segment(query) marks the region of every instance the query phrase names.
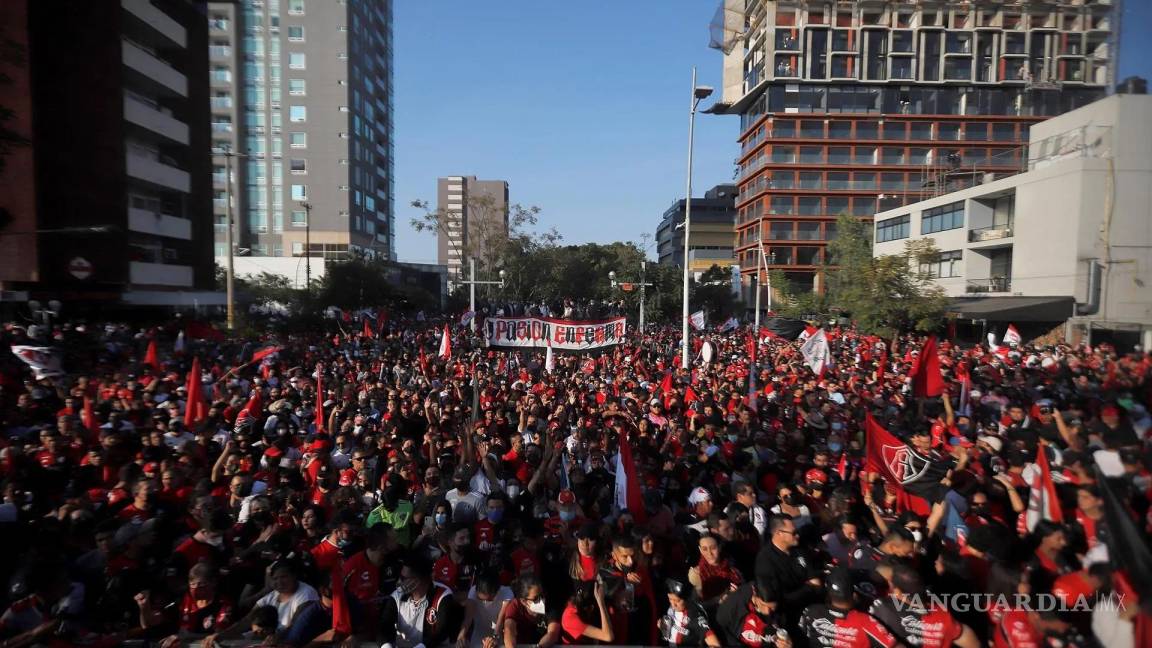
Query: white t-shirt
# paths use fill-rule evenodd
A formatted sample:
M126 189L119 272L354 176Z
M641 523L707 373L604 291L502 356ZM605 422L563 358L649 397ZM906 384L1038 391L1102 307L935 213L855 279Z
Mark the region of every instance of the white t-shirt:
M298 582L298 588L291 598L286 601L281 601L279 593L274 591L257 600L256 607L267 605L276 606L278 614L278 625L281 630L289 628L295 615L299 609L311 602L319 602L319 596L316 590L311 586L303 582Z
M496 630L496 621L502 605L514 597L512 590L506 586L501 586L492 601L482 601L478 599L474 585L469 591L467 597L473 607L473 622L470 646L474 648L481 648L483 644L483 639L492 636Z
M445 500L452 506L453 514L453 521L460 522L474 522L486 517L486 510L484 506L484 497L475 491L470 491L462 496L456 488L452 488L445 496Z

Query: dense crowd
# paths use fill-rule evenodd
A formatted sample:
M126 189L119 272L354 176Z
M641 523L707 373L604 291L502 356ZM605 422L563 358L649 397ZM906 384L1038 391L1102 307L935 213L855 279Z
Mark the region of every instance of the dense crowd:
M916 397L911 380L924 340L916 335L887 340L829 327L830 362L815 375L794 342L746 329L696 334L692 369L679 369L679 329L659 327L593 354L562 354L547 368L544 352L487 349L467 328L451 323L450 357L440 357L443 321L380 321L311 337L175 342L172 329L52 326L31 333L66 352L63 374L37 380L15 357L4 358L1 390L3 499L0 510L3 646L211 645L231 639L261 645L497 646L575 644L751 646L1148 646L1148 574L1132 573L1117 551L1148 552L1152 359L1141 351L1119 355L1111 347L938 345L945 390L939 397ZM876 429L895 438L878 466L866 436ZM950 606L946 595L987 594L988 605ZM7 345L28 344L28 330L9 326L2 336ZM1062 603L1051 610L1032 605L1043 593ZM1056 501L1042 501L1049 483Z

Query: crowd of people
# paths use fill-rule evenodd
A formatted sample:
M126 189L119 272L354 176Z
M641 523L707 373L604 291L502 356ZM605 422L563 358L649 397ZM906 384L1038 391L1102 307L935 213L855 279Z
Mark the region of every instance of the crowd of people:
M3 582L0 646L224 645L531 646L582 644L721 646L1148 646L1148 583L1117 552L1147 553L1152 487L1148 449L1152 356L1108 347L938 344L945 393L929 399L915 395L911 377L925 338L910 335L887 341L845 328L828 327L829 363L814 374L795 341L745 329L696 334L692 368L679 368L679 327L653 328L595 353L573 354L490 349L468 328L450 322L451 345L442 345L443 320L372 321L361 330L265 339L174 342L174 330L59 325L32 333L45 345L68 349L62 374L39 378L13 357L3 361L0 538ZM879 430L894 438L877 462L868 439ZM2 336L7 345L28 344L29 331L9 325ZM988 605L949 605L948 600L981 593ZM1042 593L1060 603L1041 610Z

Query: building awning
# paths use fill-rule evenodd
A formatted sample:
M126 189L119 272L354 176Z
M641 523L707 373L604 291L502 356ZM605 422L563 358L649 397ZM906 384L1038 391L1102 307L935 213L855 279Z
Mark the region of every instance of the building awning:
M952 299L948 311L963 319L1016 322L1057 322L1066 320L1073 316L1074 297L1027 297L1007 296L1005 297L964 297Z

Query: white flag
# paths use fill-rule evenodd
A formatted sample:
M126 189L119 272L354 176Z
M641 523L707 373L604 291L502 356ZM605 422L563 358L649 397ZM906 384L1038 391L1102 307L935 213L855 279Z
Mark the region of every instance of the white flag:
M705 315L703 309L692 314L689 319L693 328L699 331L705 329Z
M174 349L174 353L183 353L185 349L185 335L182 329L178 334L175 342Z
M554 372L555 364L555 360L550 336L547 340L547 347L545 363L545 371L550 374Z
M61 359L58 351L49 347L15 345L11 347L12 352L33 370L36 381L44 378L61 376L65 374L60 367Z
M445 323L443 330L442 338L439 350L438 356L443 359L451 358L451 348L449 327Z
M823 329L819 329L805 341L800 350L807 364L818 377L820 375L828 363L829 355L829 346Z
M739 320L735 317L730 317L718 330L718 332L722 333L733 330L739 328Z
M1009 324L1002 340L1006 345L1013 346L1018 346L1022 343L1022 339L1019 333L1013 325Z

